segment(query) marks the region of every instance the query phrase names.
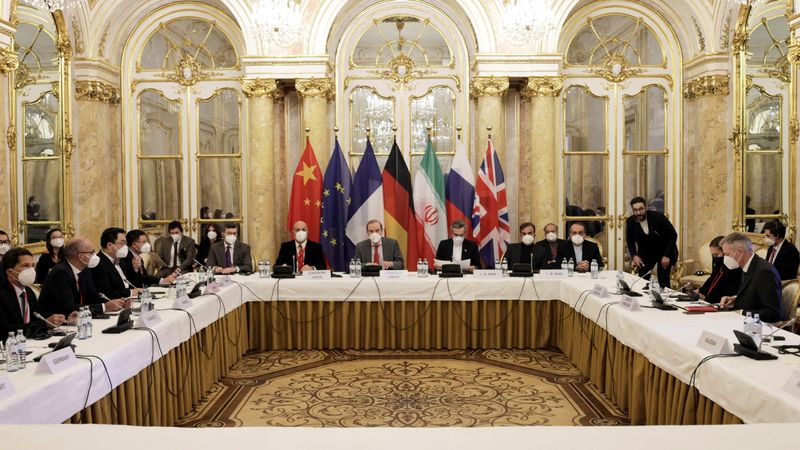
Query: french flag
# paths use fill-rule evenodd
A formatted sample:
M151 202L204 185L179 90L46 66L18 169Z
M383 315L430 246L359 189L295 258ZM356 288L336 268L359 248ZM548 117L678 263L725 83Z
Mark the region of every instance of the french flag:
M467 227L466 236L472 236L472 225L473 207L476 201L475 184L475 180L472 168L467 157L467 153L463 141L459 139L457 142L455 155L448 174L445 187L446 209L449 224L456 220L463 220Z

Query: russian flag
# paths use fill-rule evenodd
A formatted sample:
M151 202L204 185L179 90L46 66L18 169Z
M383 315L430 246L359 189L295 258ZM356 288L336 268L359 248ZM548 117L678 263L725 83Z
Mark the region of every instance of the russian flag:
M475 187L475 180L472 168L469 162L465 146L462 140L459 139L456 144L456 152L450 170L446 179L445 193L446 201L446 210L449 224L456 220L461 220L465 222L467 227L466 236L472 236L472 226L473 206L476 200Z

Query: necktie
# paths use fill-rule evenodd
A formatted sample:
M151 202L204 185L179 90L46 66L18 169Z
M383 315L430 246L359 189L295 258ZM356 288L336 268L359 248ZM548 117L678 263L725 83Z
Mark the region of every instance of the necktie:
M552 259L556 259L557 255L557 248L556 243L550 243L550 245L551 255Z
M79 278L80 277L76 276L76 285L78 292L80 301L80 305L82 305L84 304L84 300L80 285Z
M174 253L172 267L174 268L178 266L179 245L179 244L180 243L176 242L174 244Z
M297 266L298 270L301 270L304 266L304 259L305 253L304 249L302 245L298 245L297 260Z
M774 265L775 257L776 259L776 254L778 253L776 248L773 247L770 257L769 262Z
M372 262L376 264L380 264L381 263L380 259L379 250L379 244L373 244L373 260Z
M226 250L226 256L225 267L231 267L233 266L232 257L232 247L227 245Z
M27 296L27 294L24 290L20 295L19 300L20 298L21 309L23 320L23 324L28 324L30 320Z

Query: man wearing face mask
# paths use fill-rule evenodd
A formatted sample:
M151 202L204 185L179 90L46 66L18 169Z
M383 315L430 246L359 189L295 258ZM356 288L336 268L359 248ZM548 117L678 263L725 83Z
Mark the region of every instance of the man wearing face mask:
M646 199L636 196L630 202L633 214L626 219L626 234L628 251L632 259L632 266L642 273L651 270L656 266L659 284L663 287L670 287L670 273L672 266L676 263L678 255L677 244L677 232L667 217L663 213L646 209Z
M773 323L783 320L784 316L781 303L781 284L779 274L771 264L753 252L752 241L745 235L737 231L726 236L721 242L724 255L724 265L729 269L741 268L743 272L741 281L737 295L721 297L720 308L726 308L741 309L743 315L747 312L758 313L762 322Z
M546 257L544 249L540 246L535 244L535 225L530 222L524 222L519 227L521 242L509 244L505 257L510 267L513 269L513 264L530 264L534 273L538 273L544 266Z
M184 232L181 223L177 220L169 223L167 229L169 234L156 240L154 247L155 252L161 260L165 262L167 266L159 271L158 276L163 278L169 276L178 270L177 274L186 272L190 272L197 255L196 244L192 238L183 234Z
M47 276L40 295L40 305L46 310L64 315L69 315L76 311L83 305L88 305L94 314L105 312L116 311L130 307L130 300L116 299L107 301L100 297L93 280L91 270L100 263L100 256L96 254L92 241L83 237L75 237L66 243L64 249L65 259L58 263Z
M303 221L297 221L293 225L294 240L283 242L280 247L278 256L275 262L275 266L289 266L296 265L297 271L302 271L324 269L327 267L322 247L319 243L308 240L308 225Z
M7 251L9 251L11 247L11 243L10 239L8 235L4 230L0 230L0 262L2 262L3 257Z
M142 289L134 287L125 274L119 262L127 258L130 252L125 237L125 231L120 228L112 227L103 231L100 239L101 247L99 264L91 270L93 281L98 292L103 294L110 298L126 298L138 296Z
M398 243L396 240L383 236L384 229L382 223L376 219L372 219L367 224L366 228L369 239L360 242L356 244L355 256L360 259L363 264L375 264L379 265L384 269L389 269L400 270L404 269L404 260Z
M53 328L53 324L58 327L67 321L62 314L50 314L41 308L34 293L30 288L34 281L36 273L32 254L26 248L14 248L7 252L2 264L2 268L5 276L0 285L0 338L5 339L10 332L22 329L27 337L45 332L47 328ZM52 325L36 317L36 313L46 318Z
M712 258L712 272L704 284L698 291L704 300L713 304L719 303L722 297L727 296L732 296L737 294L741 280L742 273L741 268L729 269L723 264L724 256L721 246L721 242L724 236L717 236L710 243L709 248Z
M224 240L217 242L211 246L208 259L208 266L213 268L215 273L226 274L239 273L241 272L248 273L252 272L252 263L250 246L238 240L238 225L235 223L225 223L223 230Z
M460 220L456 220L451 225L451 238L439 242L435 259L445 261L451 261L458 264L465 260L470 260L470 267L466 270L471 273L480 265L479 251L477 245L474 241L465 239L466 233L466 223ZM435 269L440 270L440 265Z
M780 221L774 220L765 224L763 230L765 237L765 241L769 246L766 257L766 260L774 266L778 272L782 281L794 280L798 278L798 267L800 267L800 254L797 249L792 243L785 240L786 228Z
M542 248L544 255L544 259L541 269L560 269L560 264L563 259L563 254L560 249L568 242L565 240L557 237L558 230L558 226L552 223L549 223L544 227L545 239L537 242L536 245Z
M570 225L569 232L570 239L562 248L562 253L567 260L573 259L574 263L574 269L579 272L586 272L590 270L590 265L592 260L597 261L599 269L602 269L604 265L599 249L598 245L585 239L586 235L586 225L582 222L575 222Z
M151 252L151 246L148 240L147 235L144 231L136 229L128 232L125 238L129 251L125 258L120 259L119 264L129 282L135 287L143 288L157 284L172 284L178 275L174 272L163 278L148 275L166 266L166 265L158 256Z

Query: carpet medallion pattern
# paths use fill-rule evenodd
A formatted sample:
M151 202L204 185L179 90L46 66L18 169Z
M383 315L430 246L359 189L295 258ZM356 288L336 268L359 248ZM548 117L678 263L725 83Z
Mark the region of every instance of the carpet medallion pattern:
M218 382L191 414L183 418L178 425L198 427L215 426L411 427L557 425L620 425L628 423L626 417L610 402L602 396L564 355L557 350L533 350L411 351L310 351L261 353L246 356L233 367L228 375Z

